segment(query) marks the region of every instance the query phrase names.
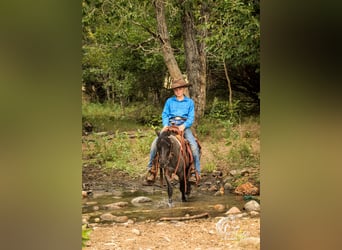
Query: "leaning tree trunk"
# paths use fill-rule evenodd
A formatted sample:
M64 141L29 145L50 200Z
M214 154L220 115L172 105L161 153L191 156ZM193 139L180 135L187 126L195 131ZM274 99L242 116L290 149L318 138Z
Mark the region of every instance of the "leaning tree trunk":
M196 26L192 12L193 8L191 0L185 3L181 0L180 2L183 3L183 11L182 20L184 39L184 43L186 59L186 69L189 81L192 85L191 89L190 94L193 99L195 103L195 107L196 119L195 126L201 117L203 117L206 103L206 58L205 45L204 40L199 40L198 37L203 38L207 36L207 31L203 28L200 30L196 29ZM206 22L208 17L208 9L205 3L202 3L201 8L201 22Z
M160 41L163 55L164 61L168 69L170 75L172 79L178 79L182 77L182 74L180 70L174 55L173 50L171 46L169 35L167 27L165 15L164 0L155 0L154 3L156 12L157 24L158 33L158 37Z

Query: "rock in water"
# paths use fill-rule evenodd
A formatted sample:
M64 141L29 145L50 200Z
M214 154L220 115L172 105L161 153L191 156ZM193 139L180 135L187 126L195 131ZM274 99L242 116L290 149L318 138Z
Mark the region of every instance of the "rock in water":
M134 205L138 205L140 204L152 202L152 199L149 198L144 196L140 196L138 197L137 197L131 200L131 203Z

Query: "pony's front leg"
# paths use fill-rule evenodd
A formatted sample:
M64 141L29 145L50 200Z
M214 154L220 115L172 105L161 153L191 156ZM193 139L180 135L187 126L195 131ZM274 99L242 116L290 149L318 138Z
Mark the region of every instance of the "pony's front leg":
M180 183L180 189L182 196L182 202L187 202L189 198L191 190L191 186L189 181L187 180L181 180ZM186 181L186 186L185 184Z
M164 184L163 177L164 176L163 172L163 168L160 168L160 187L162 188Z
M173 188L171 182L171 180L168 174L166 173L165 172L165 176L164 174L167 183L168 197L168 203L169 207L173 207L172 198L173 192ZM164 171L166 172L168 171Z

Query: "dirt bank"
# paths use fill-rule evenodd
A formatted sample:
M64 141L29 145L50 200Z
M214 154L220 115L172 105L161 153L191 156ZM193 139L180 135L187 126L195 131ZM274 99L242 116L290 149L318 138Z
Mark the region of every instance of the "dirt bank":
M161 222L144 222L132 224L116 224L105 226L98 226L94 227L90 235L90 240L84 249L95 249L99 250L112 249L140 249L144 250L151 249L192 249L196 250L207 249L217 250L222 249L260 249L259 241L260 237L260 218L247 218L237 219L221 226L221 231L218 227L219 218L209 218L207 219L199 219L191 221ZM228 229L226 234L222 230L225 226Z

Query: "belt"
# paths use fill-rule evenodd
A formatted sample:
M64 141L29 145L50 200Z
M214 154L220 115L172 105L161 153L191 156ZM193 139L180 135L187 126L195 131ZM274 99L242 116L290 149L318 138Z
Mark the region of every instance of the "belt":
M173 117L170 119L179 120L184 120L184 121L188 119L186 118L180 117L176 116L178 117Z

